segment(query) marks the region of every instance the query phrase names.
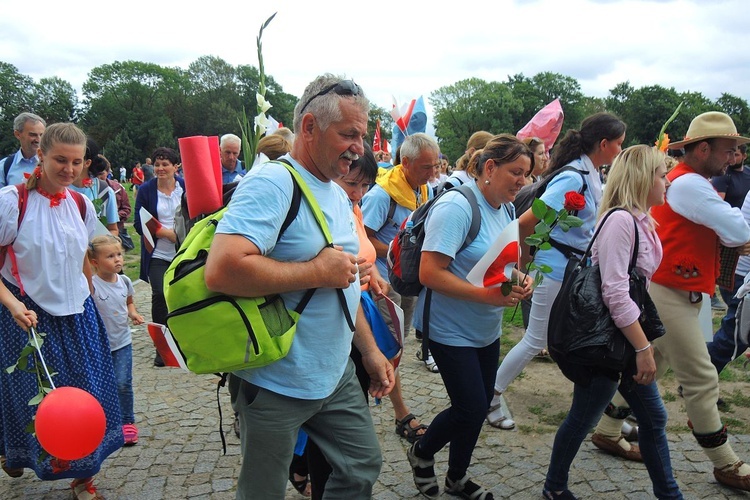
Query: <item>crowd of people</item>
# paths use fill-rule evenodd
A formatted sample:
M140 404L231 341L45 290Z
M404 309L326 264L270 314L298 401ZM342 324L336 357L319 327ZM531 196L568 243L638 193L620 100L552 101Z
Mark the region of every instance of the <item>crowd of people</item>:
M568 259L582 255L594 236L591 260L601 268L601 296L615 323L635 352L631 365L621 372L559 361L559 368L575 383L570 409L555 438L541 495L549 500L577 498L568 488L570 467L584 439L594 425L593 444L611 454L645 463L656 498L683 498L670 463L665 408L655 382L670 367L679 381L692 431L723 485L750 492L750 469L731 448L718 409L718 372L748 347L733 337L737 304L733 296L745 281L750 263L750 182L744 172L745 142L726 113L708 112L694 118L684 140L669 145L685 152L678 163L650 144L623 148L627 124L609 112L591 115L554 145L537 138L475 131L453 169L434 138L420 133L407 136L391 164L389 153L375 152L365 143L369 103L362 88L351 80L324 73L307 86L294 111L294 126L263 137L258 147L263 159L289 161L312 193L325 217L334 245L328 246L306 201L283 232L294 184L286 168L273 160L244 166L239 159L242 141L234 134L223 134L219 143L223 183L237 185L215 236L206 266L206 285L213 291L238 296L278 295L293 309L309 289L317 289L300 318L289 355L265 367L232 372L229 388L242 455L236 498L284 498L288 480L300 494L314 498L370 498L383 461L368 404L368 398L391 398L395 433L409 443L405 455L418 493L429 499L441 495L434 456L449 445L444 492L470 500L492 500L493 493L473 480L468 471L484 421L501 430L516 426L504 410L503 394L533 357L545 353L551 307L561 288ZM81 387L101 402L107 423L104 439L93 453L79 460L38 459L43 448L26 428L37 410L27 402L37 392L37 377L22 371L0 371L0 466L13 478L31 469L44 480L69 478L76 499L102 498L92 482L103 461L118 448L138 444L132 375L133 355L129 323L145 322L135 307L133 282L121 273L128 237L124 223L132 213L125 188L110 176L112 168L95 143L72 123L49 125L38 115L23 112L13 124L21 149L1 162L0 243L6 256L0 269L0 363L13 365L32 330L45 333L44 356L55 369L55 385ZM177 251L180 217L187 193L176 150L159 146L144 164L134 166L130 179L137 192L133 226L141 237L140 278L152 286L151 321L165 325L168 311L163 292L164 273ZM413 387L394 369L403 351L387 300L403 309L403 334L423 340L418 357L432 377L442 378L450 403L428 424L408 409ZM407 215L437 196L425 223L419 278L424 287L417 297L401 296L389 283L387 248ZM516 213L513 202L524 186L550 178L540 200L556 211L564 209L566 196L577 192L586 203L577 211L581 227L551 229L549 247L532 250L525 242L540 221L532 210ZM517 222L523 256L509 288L476 286L466 278L507 227ZM740 260L724 299L730 307L713 342L706 345L698 316L704 297L714 292L722 253ZM638 255L634 266L650 283L650 291L667 334L650 342L640 324L641 311L629 295L630 254ZM524 336L499 364L503 311L525 302ZM550 269L536 286L524 266L533 254L535 262ZM639 425L634 432L623 431L624 419L632 411ZM475 216L481 218L477 235L467 240ZM157 351L153 366L165 366ZM357 318L352 332L346 317Z

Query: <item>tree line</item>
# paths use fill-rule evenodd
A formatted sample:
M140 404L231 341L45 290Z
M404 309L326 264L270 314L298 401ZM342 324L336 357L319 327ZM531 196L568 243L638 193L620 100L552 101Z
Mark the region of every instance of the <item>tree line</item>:
M240 134L239 117L244 112L255 115L259 70L251 65L234 66L218 57L203 55L185 69L135 61L116 62L94 67L81 88L81 100L70 83L56 76L47 77L37 81L21 73L11 64L0 61L0 147L2 156L15 152L19 146L11 133L13 120L21 111L32 111L49 122L74 121L97 142L113 165L131 167L158 146L177 147L177 138L198 135ZM705 111L720 110L732 116L741 135L750 134L750 109L746 100L725 92L714 101L697 92L681 92L658 85L635 88L627 81L616 85L605 98L585 96L575 78L551 72L542 72L532 77L513 75L503 82L469 78L435 90L428 98L433 110L432 120L441 149L453 163L463 153L469 136L477 130L515 133L523 127L540 108L559 97L566 117L562 133L579 126L583 118L598 111L608 111L616 114L628 124L626 144L653 143L662 125L682 101L683 110L667 131L674 140L683 137L692 118ZM297 96L287 93L271 75L266 75L267 99L273 106L269 112L275 119L291 127ZM376 120L380 120L383 137L389 139L393 122L387 110L371 104L368 130L373 133Z

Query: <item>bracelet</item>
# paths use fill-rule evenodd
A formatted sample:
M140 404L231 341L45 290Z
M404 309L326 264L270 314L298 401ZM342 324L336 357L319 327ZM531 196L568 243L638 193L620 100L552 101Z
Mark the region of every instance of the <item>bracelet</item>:
M645 351L652 347L651 343L649 343L644 347L639 349L635 349L635 352L638 353Z

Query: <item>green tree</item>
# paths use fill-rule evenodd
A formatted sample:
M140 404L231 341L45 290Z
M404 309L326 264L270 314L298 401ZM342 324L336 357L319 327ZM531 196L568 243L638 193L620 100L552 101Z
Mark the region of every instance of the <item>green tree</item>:
M644 144L653 145L656 140L660 130L666 120L670 117L681 101L681 97L674 88L667 88L657 85L652 85L633 90L628 99L627 104L620 116L626 123L628 127L626 135L626 144L630 145L637 144ZM673 140L676 140L674 133L678 131L676 120L670 126L667 132Z
M4 62L0 62L0 153L3 157L19 149L18 142L13 134L13 121L17 115L24 111L35 112L34 101L34 82L30 77L20 74L15 66Z
M75 91L70 83L57 77L41 78L34 90L34 99L37 114L44 117L48 124L58 122L76 121L76 113L78 105L78 99Z
M750 134L750 110L747 101L739 97L726 93L722 93L720 97L717 101L717 104L721 109L723 111L731 116L735 124L740 135L747 136Z
M123 130L127 132L132 142L145 157L156 147L176 144L173 123L182 117L173 115L178 108L174 103L181 102L187 85L183 72L177 69L165 68L155 64L132 61L127 61L99 66L93 69L83 87L83 114L81 122L87 132L103 147Z
M119 178L119 174L118 170L120 166L125 166L129 175L136 161L141 161L141 153L131 140L127 132L124 130L108 142L106 148L102 151L112 165L113 175Z
M513 119L522 109L522 102L515 98L507 84L496 82L489 82L476 78L471 78L443 87L430 94L429 101L435 113L434 120L436 132L441 149L449 158L454 159L462 155L471 134L479 130L485 130L495 133L507 132L515 133Z

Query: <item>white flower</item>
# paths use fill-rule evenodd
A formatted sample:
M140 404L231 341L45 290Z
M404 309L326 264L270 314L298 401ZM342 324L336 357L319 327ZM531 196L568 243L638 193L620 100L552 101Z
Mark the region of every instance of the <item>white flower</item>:
M258 93L256 93L256 97L258 108L260 111L260 113L264 113L268 111L272 106L269 102L265 100L264 96ZM256 123L257 125L257 120Z
M260 113L255 117L254 122L256 129L261 128L259 129L265 131L266 129L270 124L270 122L264 113Z

